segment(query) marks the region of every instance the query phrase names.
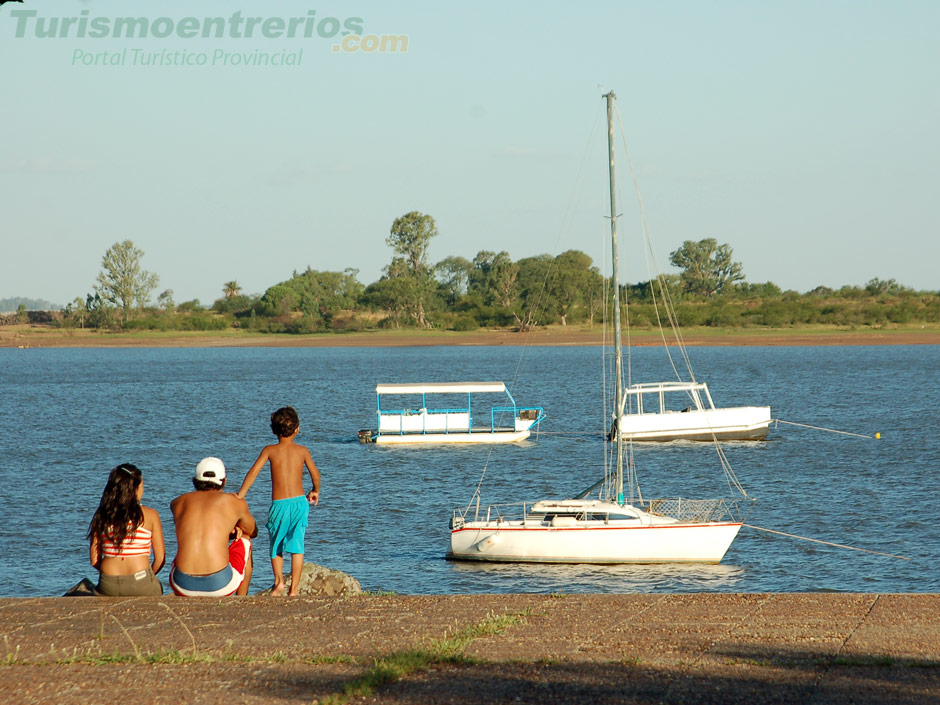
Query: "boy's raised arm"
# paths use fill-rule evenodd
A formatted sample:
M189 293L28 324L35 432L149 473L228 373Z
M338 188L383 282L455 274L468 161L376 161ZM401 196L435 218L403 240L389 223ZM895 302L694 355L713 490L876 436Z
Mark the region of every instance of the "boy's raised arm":
M247 504L244 499L240 499L241 507L240 515L236 523L236 528L241 529L244 534L253 539L258 535L258 528L253 516L250 512Z
M321 480L319 472L308 449L304 448L304 463L310 475L313 485L313 489L307 495L308 502L317 505L318 503Z
M236 493L236 496L241 499L244 499L248 491L257 477L264 465L268 460L268 447L264 447L256 460L247 473L240 488Z

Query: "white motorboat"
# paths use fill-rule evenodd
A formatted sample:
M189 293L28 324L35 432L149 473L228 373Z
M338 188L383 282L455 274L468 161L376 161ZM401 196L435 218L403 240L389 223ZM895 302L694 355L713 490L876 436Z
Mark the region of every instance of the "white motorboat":
M378 430L359 430L360 442L392 445L494 443L511 443L521 441L529 437L533 429L545 416L543 407L519 407L503 382L458 382L452 383L398 384L379 384L376 388ZM489 425L475 424L474 415L475 406L473 394L504 394L509 402L488 407ZM415 398L415 403L404 407L392 408L383 405L383 396ZM430 394L432 401L438 400L435 407L429 406L428 399Z
M769 406L716 407L704 382L662 382L631 385L624 390L625 407L621 409L620 431L625 439L636 441L663 441L682 440L701 441L724 440L761 440L766 438L772 418Z
M645 500L640 493L632 461L627 465L629 498L624 496L624 467L627 445L633 442L616 432L616 452L611 463L605 466L605 477L574 499L552 500L480 507L480 483L468 507L453 511L448 558L458 560L561 563L719 563L743 525L743 510L751 501L738 482L718 442L713 443L728 483L742 496L723 499L683 499ZM607 100L611 235L613 271L612 275L614 347L615 418L624 407L623 365L614 163L613 113L615 96L612 91L604 96ZM694 467L676 467L674 472L699 471Z

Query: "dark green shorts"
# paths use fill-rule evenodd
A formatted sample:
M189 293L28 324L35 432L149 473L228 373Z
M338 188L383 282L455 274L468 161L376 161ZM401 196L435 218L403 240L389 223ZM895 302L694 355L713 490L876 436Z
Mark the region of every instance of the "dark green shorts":
M113 575L100 574L97 589L102 595L109 596L161 596L164 588L149 566L148 568L129 575Z

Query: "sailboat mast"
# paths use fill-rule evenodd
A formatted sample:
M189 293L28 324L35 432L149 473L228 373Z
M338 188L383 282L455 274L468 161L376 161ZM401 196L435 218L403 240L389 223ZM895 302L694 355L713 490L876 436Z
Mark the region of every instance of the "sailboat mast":
M620 308L619 262L618 253L616 195L614 165L614 138L613 115L615 93L611 91L604 95L607 102L610 203L610 220L612 251L612 286L614 297L613 318L615 349L615 379L616 394L614 410L615 415L616 457L616 474L617 502L622 505L624 501L623 488L623 440L620 428L620 417L623 399L623 365Z

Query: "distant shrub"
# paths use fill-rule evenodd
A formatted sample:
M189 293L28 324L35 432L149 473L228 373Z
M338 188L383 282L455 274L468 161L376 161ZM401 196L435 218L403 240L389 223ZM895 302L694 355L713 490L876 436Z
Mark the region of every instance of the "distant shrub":
M893 323L900 324L908 323L915 319L916 312L916 308L911 302L906 301L889 307L886 313L888 320Z
M178 317L179 329L183 330L202 331L223 330L230 327L231 323L231 318L223 316L217 316L207 313L195 313L188 315Z
M212 310L218 313L229 314L239 314L248 312L252 307L255 302L251 297L244 295L237 295L232 297L226 297L218 299L212 304Z
M292 334L310 334L324 331L324 325L323 320L313 316L304 315L304 316L292 320L286 327L285 332Z
M460 332L474 331L479 328L479 324L473 317L467 316L461 316L456 319L453 325L453 330Z
M704 319L704 325L711 327L726 327L735 326L740 324L740 317L736 311L730 307L716 307L707 312Z

